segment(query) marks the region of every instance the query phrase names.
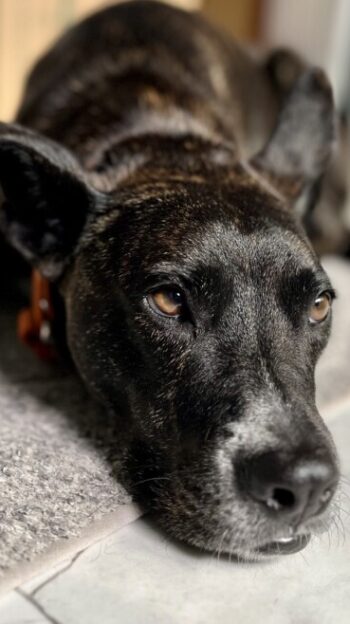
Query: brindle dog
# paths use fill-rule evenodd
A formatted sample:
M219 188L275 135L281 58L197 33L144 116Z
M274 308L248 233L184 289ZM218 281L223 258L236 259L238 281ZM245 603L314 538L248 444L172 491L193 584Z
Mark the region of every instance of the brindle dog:
M327 526L331 499L338 483L337 459L331 437L315 406L314 367L330 333L333 289L305 233L301 219L315 197L315 187L326 169L334 138L334 114L331 90L322 71L301 68L291 89L281 98L271 77L271 65L258 62L200 17L155 2L137 1L108 8L74 27L39 61L29 79L16 124L0 125L1 229L12 246L57 285L65 305L67 342L76 367L90 390L119 419L125 450L122 475L138 499L154 509L158 519L174 536L208 550L219 549L245 557L297 551L307 543L311 534Z

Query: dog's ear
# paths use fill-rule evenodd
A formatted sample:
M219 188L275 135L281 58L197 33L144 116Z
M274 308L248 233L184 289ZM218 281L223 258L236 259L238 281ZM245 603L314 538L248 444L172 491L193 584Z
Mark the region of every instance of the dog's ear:
M278 48L272 50L265 59L262 66L267 75L273 89L279 98L284 97L289 93L302 73L306 71L307 67L306 62L293 50L286 48Z
M269 141L263 150L253 158L251 164L298 211L302 216L310 202L317 182L321 177L326 168L331 155L335 137L335 114L331 87L324 73L318 69L312 69L302 73L287 97L282 108L275 128Z
M59 277L76 249L85 226L92 215L103 203L105 198L89 184L83 171L76 159L67 149L44 137L15 124L0 124L0 228L9 242L31 263L39 268L42 274L51 279Z

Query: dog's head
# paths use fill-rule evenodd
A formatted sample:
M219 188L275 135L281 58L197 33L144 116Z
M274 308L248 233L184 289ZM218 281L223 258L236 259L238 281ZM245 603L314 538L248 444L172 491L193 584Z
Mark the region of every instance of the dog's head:
M122 414L121 423L129 438L124 466L130 485L140 498L152 504L163 524L176 536L201 547L249 556L259 553L292 551L305 545L310 532L321 527L338 479L337 461L331 438L315 407L314 367L330 333L332 286L306 238L301 223L302 208L310 201L312 187L326 166L333 137L333 111L330 90L321 74L312 72L302 76L287 101L270 142L248 165L240 162L230 147L193 137L163 137L126 141L115 153L128 167L128 175L119 175L119 183L108 193L96 190L97 175L88 175L64 148L18 126L1 126L0 179L4 198L0 225L11 243L46 275L60 282L66 306L68 343L75 362L86 383L108 408Z

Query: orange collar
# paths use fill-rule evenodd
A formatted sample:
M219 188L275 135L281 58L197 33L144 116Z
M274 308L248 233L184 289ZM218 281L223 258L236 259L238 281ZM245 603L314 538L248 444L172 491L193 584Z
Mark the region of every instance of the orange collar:
M20 311L18 315L17 324L17 332L20 340L28 346L42 359L51 361L57 359L57 355L53 342L52 329L55 316L52 298L52 287L49 281L40 274L37 270L33 270L31 278L31 299L30 306Z

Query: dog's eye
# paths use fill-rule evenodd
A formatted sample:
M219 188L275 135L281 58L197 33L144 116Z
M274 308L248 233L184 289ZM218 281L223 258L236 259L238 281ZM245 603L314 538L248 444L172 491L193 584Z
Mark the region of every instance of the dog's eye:
M325 320L328 316L330 312L332 300L331 295L327 292L323 292L318 296L309 310L309 319L312 324L320 323Z
M159 314L167 317L178 318L182 316L185 306L185 299L183 294L179 289L170 287L164 287L155 291L154 291L147 296L147 300L152 309Z

